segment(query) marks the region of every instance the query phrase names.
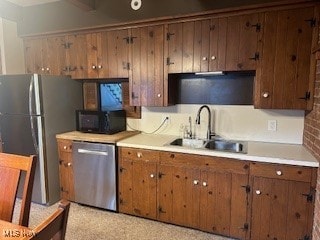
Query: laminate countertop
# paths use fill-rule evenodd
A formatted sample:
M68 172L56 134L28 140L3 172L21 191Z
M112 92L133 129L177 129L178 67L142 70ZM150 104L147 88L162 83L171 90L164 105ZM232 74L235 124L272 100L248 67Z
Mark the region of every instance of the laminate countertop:
M177 136L165 135L139 134L134 135L134 136L126 138L117 142L117 146L124 147L140 148L144 149L165 151L185 153L230 158L241 160L245 160L258 162L273 163L285 164L302 166L313 167L319 167L319 163L315 157L302 145L296 144L288 144L278 143L260 142L248 141L247 153L234 153L198 148L175 146L170 145L170 142L178 138Z
M139 131L124 131L110 135L106 134L105 134L83 133L78 131L71 131L73 132L68 132L55 135L57 139L64 139L78 141L94 142L105 143L115 144L117 142L128 137L130 137L136 135L140 133Z

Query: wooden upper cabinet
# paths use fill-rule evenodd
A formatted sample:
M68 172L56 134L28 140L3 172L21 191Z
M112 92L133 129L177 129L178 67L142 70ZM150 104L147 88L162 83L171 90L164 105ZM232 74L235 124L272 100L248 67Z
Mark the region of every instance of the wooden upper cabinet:
M45 37L47 38L29 39L24 39L25 55L26 73L32 73L56 75L63 75L66 62L65 37Z
M87 49L87 42L86 35L84 34L76 34L74 35L68 35L66 38L66 62L65 73L66 75L70 75L73 79L84 79L88 78L87 52L88 51L84 51Z
M106 54L107 54L108 61L109 65L108 72L108 76L111 78L128 78L129 76L129 33L127 29L123 29L125 30L120 30L108 31L107 33L108 49Z
M257 48L261 27L261 14L249 14L245 15L233 16L227 18L226 55L226 65L225 70L230 71L252 70L256 70L256 62L259 58L259 51L258 53Z
M101 32L97 33L94 33L86 34L87 54L87 60L88 78L100 78L107 77L108 62L107 53L107 36L106 32Z
M128 68L128 30L116 30L110 31L96 33L86 34L87 51L88 57L87 55L88 78L128 78L129 73Z
M193 72L224 71L255 70L257 60L259 56L257 48L261 26L260 20L261 14L248 14L244 15L216 18L179 23L169 24L166 35L168 43L168 55L167 59L168 73L183 73Z
M164 56L163 52L164 46L164 28L163 24L158 26L153 26L130 29L130 35L129 40L130 44L129 49L130 73L129 79L130 87L129 95L130 93L130 105L137 106L163 106L164 104L164 61L163 62Z
M263 33L263 38L259 47L260 57L257 65L255 87L255 100L254 104L256 108L291 109L308 109L310 105L310 92L313 87L312 83L314 80L309 76L310 72L310 59L312 36L314 26L313 23L314 11L313 7L279 11L274 11L266 12L264 16L264 23L261 30Z

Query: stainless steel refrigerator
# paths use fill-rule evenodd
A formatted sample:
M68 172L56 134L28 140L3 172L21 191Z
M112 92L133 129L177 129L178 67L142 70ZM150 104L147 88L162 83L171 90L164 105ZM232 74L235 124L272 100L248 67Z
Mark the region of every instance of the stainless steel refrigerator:
M55 134L75 130L75 109L81 109L83 105L82 94L82 84L67 77L57 76L49 76L33 74L27 74L25 75L0 75L0 140L2 144L2 151L8 153L12 153L24 155L34 154L38 156L35 178L33 189L32 201L37 203L50 205L56 202L60 199L59 179L59 163L56 139Z

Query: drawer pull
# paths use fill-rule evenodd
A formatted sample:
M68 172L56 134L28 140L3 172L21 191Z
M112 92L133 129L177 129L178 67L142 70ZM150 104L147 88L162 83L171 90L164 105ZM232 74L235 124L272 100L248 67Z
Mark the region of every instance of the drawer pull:
M208 186L207 182L203 182L202 184L205 188L206 187Z
M66 150L67 150L67 146L63 146L63 149Z
M67 164L68 168L69 167L72 165L69 161Z
M277 169L276 174L279 176L283 175L282 171L278 170Z
M257 195L261 195L261 191L259 190L257 190L255 191Z
M194 185L198 185L199 184L199 180L194 180L193 183Z
M142 157L142 153L138 152L137 155L138 158L141 158Z
M154 178L156 176L154 174L150 174L150 178Z

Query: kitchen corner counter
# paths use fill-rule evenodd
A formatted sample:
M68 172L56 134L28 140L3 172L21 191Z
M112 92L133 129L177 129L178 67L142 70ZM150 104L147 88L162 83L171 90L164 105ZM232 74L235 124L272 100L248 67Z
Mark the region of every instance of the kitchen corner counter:
M114 144L119 141L132 136L136 135L140 133L139 131L124 131L117 133L109 135L105 134L84 133L78 131L71 131L73 132L68 132L55 135L57 139L63 139L79 141L93 142L106 143Z
M203 155L221 157L231 158L235 159L269 163L274 163L313 167L319 167L319 163L316 159L303 145L295 144L272 143L264 142L260 142L248 141L248 150L246 154L240 153L232 153L212 150L191 148L186 147L174 146L169 145L169 143L179 137L170 135L137 134L137 135L127 138L117 142L117 146L125 147L140 148L152 150L168 151L175 152Z

